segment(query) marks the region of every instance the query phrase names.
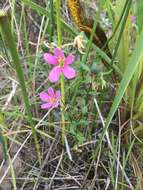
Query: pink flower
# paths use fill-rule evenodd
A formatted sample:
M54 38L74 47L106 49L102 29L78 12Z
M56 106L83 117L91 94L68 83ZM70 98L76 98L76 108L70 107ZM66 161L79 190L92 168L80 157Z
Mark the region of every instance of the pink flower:
M51 87L49 88L48 88L47 92L41 92L40 95L40 99L44 102L41 106L42 110L43 109L55 108L59 106L60 102L60 100L61 96L60 91L53 91L55 90Z
M65 56L61 49L59 48L55 48L54 53L54 55L53 55L49 53L45 53L44 55L44 59L47 63L56 66L53 68L52 69L49 74L49 78L50 82L54 82L58 81L61 74L63 73L63 74L67 79L71 79L75 77L76 76L76 72L72 67L68 66L73 63L75 58L74 55L70 54L66 57Z

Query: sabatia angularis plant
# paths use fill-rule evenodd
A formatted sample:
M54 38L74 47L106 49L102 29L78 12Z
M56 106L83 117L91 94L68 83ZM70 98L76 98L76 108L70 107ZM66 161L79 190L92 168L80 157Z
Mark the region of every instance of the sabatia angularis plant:
M67 79L71 79L75 77L76 76L76 72L70 65L74 62L75 58L75 56L71 54L69 54L66 58L63 52L60 48L55 48L54 53L54 55L49 53L46 53L44 54L44 58L45 62L49 64L54 65L54 69L53 67L49 74L49 78L50 82L54 83L55 82L59 80L61 74L63 74Z
M41 106L42 109L57 108L59 106L60 102L61 95L60 91L56 91L51 87L49 87L47 91L48 92L41 92L40 95L40 99L44 102Z

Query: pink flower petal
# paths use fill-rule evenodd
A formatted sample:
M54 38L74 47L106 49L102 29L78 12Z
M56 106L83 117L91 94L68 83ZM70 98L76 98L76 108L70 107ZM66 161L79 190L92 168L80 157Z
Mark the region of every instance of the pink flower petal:
M58 101L51 106L54 108L55 108L59 106L59 101Z
M69 66L64 66L66 67L63 67L62 71L64 75L67 79L71 79L75 77L76 76L76 72L73 68Z
M49 74L49 78L50 82L54 83L54 82L58 81L60 76L61 70L62 69L58 67L60 66L57 66L55 67L51 70Z
M57 58L53 55L49 53L45 53L43 57L46 63L47 62L49 64L53 64L54 65L58 64L58 62Z
M52 104L50 103L45 103L41 105L41 108L44 109L48 109L52 107Z
M67 64L68 65L73 63L75 59L75 56L71 54L69 54L65 60L65 64Z
M55 48L54 53L54 54L57 58L62 57L60 58L65 58L64 54L60 48Z
M61 98L61 94L60 91L56 91L56 95L55 93L57 99L59 100Z
M55 97L55 93L52 87L49 87L48 89L48 93L50 97Z
M40 95L41 100L45 102L41 105L41 109L45 109L54 108L58 107L60 103L60 100L61 96L60 91L56 91L51 87L49 87L48 90L48 92L41 92ZM55 67L58 69L59 71L59 67ZM61 70L60 71L61 73Z
M40 95L40 99L43 101L45 101L45 102L49 100L49 96L46 92L42 92L38 95Z

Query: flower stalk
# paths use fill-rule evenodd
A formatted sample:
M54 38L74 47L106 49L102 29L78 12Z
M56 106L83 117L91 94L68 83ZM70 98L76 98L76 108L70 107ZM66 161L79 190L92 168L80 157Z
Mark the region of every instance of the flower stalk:
M62 144L64 144L65 132L65 119L64 115L65 99L65 90L64 77L62 73L60 75L61 92L61 120L62 136ZM60 10L60 5L61 1L60 0L56 0L56 15L57 29L58 45L60 48L62 45L62 38L61 25Z

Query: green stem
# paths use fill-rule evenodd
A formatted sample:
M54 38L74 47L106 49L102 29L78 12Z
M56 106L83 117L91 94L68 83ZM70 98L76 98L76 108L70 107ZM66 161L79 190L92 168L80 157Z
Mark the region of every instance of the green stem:
M90 36L87 46L85 54L82 59L82 63L85 64L86 64L87 59L91 48L94 35L96 30L97 22L99 20L100 12L100 8L102 7L99 7L99 11L95 14L94 18L94 22L92 30Z
M52 42L52 38L54 33L54 13L53 4L53 0L50 0L50 16L49 14L50 18L50 30L49 41Z
M126 23L129 12L132 2L132 0L128 0L127 3L125 11L126 11L124 16L124 20L123 20L119 35L117 41L114 53L113 54L112 60L111 61L111 65L113 65L114 61L116 57L116 56L120 43L123 33L123 32L125 28Z
M60 0L56 0L56 13L57 27L57 32L58 42L58 46L61 47L62 43L62 38L61 25L60 11Z
M61 84L61 120L62 134L62 143L64 144L65 129L65 119L64 115L65 101L65 90L64 85L65 87L64 81L64 77L62 73L60 80Z
M35 142L35 144L39 160L39 163L41 163L40 154L40 148L37 137L36 131L34 127L34 124L32 118L31 107L29 101L28 95L26 89L25 81L23 72L20 61L18 53L16 47L15 41L12 34L10 27L9 19L8 14L6 11L2 10L0 10L0 31L2 36L5 41L5 43L10 51L13 62L12 66L14 67L17 74L17 77L19 81L21 89L23 99L27 113L29 122L31 126L32 132Z
M62 73L60 77L61 89L61 120L62 136L62 142L64 145L65 129L65 119L64 115L65 101L65 90L64 77ZM61 4L60 0L56 0L56 13L57 29L58 45L60 48L62 44L62 39L61 24L60 9L60 2Z

